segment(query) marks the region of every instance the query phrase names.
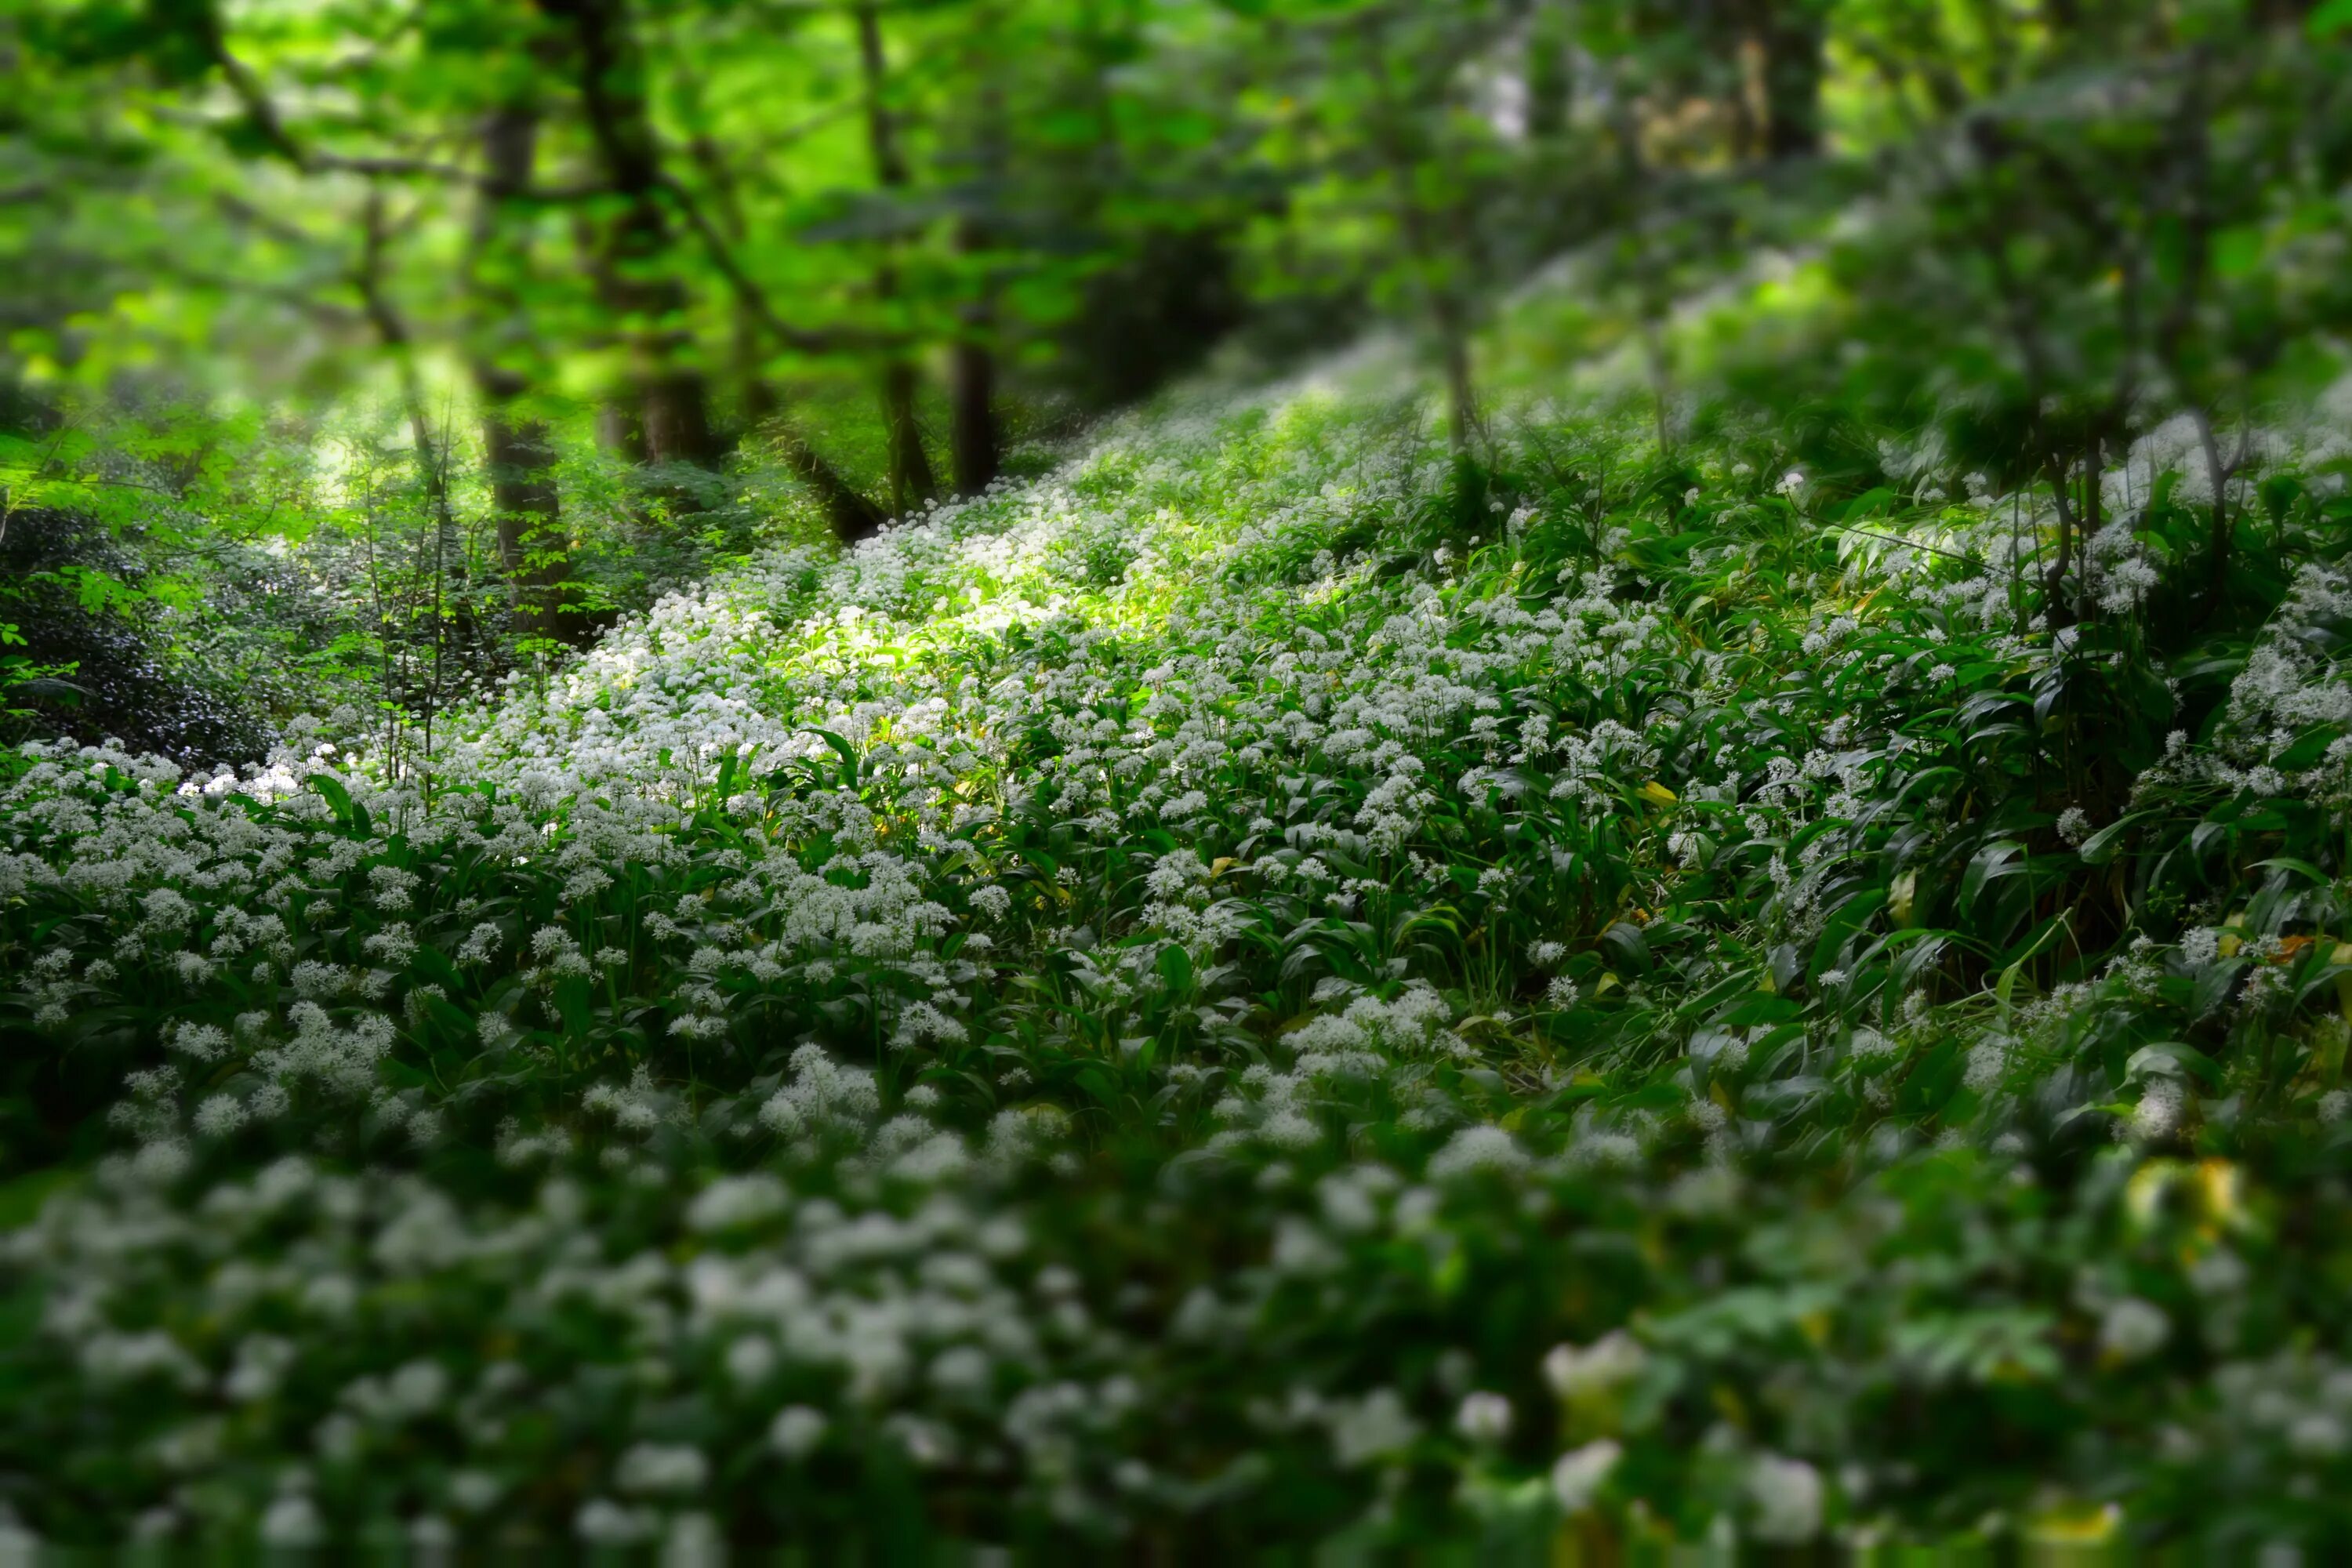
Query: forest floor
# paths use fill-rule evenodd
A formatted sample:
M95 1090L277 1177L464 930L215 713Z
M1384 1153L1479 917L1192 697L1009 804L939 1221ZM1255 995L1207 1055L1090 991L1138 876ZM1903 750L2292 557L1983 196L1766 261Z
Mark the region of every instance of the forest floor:
M2108 475L2119 517L2055 627L2042 591L2046 506L1855 435L1726 429L1657 447L1650 417L1500 407L1472 453L1452 456L1415 405L1305 384L1166 405L1108 428L1066 464L855 548L776 552L626 620L576 661L456 721L427 771L379 759L356 715L310 724L266 765L206 776L102 748L29 747L0 797L0 1026L11 1058L0 1500L43 1539L740 1545L788 1541L896 1554L934 1539L1197 1552L1278 1542L1483 1541L1491 1554L1631 1540L2092 1541L2192 1528L2208 1542L2341 1542L2352 1464L2345 918L2340 882L2352 585L2326 561L2346 507L2316 435L2282 431L2219 614L2201 600L2211 507L2165 431Z

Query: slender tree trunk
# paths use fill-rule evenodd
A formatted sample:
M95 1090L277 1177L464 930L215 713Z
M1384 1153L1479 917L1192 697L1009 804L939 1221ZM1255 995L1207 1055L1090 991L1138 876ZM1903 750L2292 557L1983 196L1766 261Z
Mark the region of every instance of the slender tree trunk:
M516 416L511 408L515 389L495 383L484 386L483 439L497 525L497 542L502 568L514 587L518 630L526 637L569 637L573 631L562 616L562 585L569 576L568 544L562 531L560 490L553 471L553 449L545 422Z
M2045 623L2054 632L2075 623L2074 607L2067 602L2067 580L2074 566L2077 520L2068 489L2074 479L2071 460L2060 451L2052 453L2047 470L2053 486L2053 506L2058 521L2056 556L2043 576Z
M950 444L956 489L967 497L983 491L1001 471L1001 436L994 411L996 372L992 340L997 320L995 283L983 260L973 297L963 308L950 364ZM957 228L957 250L970 266L988 252L992 237L981 213L1001 202L1007 169L1003 94L985 37L979 68L984 72L979 98L978 181L971 206Z
M591 267L606 306L632 324L629 340L634 402L642 423L644 455L650 462L716 467L723 453L709 415L708 378L694 359L692 334L681 322L689 300L685 285L667 263L672 235L663 196L667 184L646 100L644 58L633 32L626 0L538 0L543 13L568 26L583 118L603 174L620 207L610 226L596 241Z
M1468 454L1481 431L1466 331L1451 309L1441 308L1438 313L1447 392L1451 443L1456 454Z
M1570 0L1538 0L1528 26L1524 83L1527 99L1526 129L1530 139L1540 143L1556 140L1567 130L1575 86L1570 70Z
M953 416L950 432L955 483L958 493L968 496L981 493L999 476L1001 459L1001 440L993 406L995 368L993 353L985 343L968 337L955 344L951 364ZM976 310L973 315L982 323L988 319Z
M1364 41L1379 92L1370 130L1391 184L1395 216L1407 256L1415 272L1438 345L1446 388L1451 444L1457 457L1469 454L1480 435L1470 356L1468 313L1458 279L1453 277L1435 231L1439 219L1423 203L1415 173L1419 152L1406 127L1405 108L1398 103L1382 60L1390 40L1378 13L1365 18Z
M919 380L914 363L895 353L885 363L881 382L883 414L888 444L893 511L901 515L935 493L936 484L923 445L916 409ZM869 145L878 184L887 192L900 192L908 184L908 174L884 96L887 68L877 6L868 0L856 8L863 71ZM876 275L876 293L887 310L901 294L892 240L887 241L885 258Z
M1672 377L1668 348L1663 326L1663 306L1654 302L1645 302L1642 326L1644 357L1649 373L1653 396L1654 437L1661 457L1670 457L1674 451L1672 422Z
M577 637L579 626L566 624L560 609L569 565L551 434L545 421L518 411L530 386L527 375L502 361L500 353L523 320L522 300L506 279L527 265L525 253L507 241L507 208L529 189L534 167L539 118L535 106L519 102L500 106L485 118L481 133L486 172L475 219L467 276L474 313L471 374L482 404L482 437L496 521L496 540L500 566L515 595L515 627L523 637Z
M419 586L406 609L401 641L404 648L414 642L417 615L427 602L429 672L420 692L415 683L404 681L398 698L414 703L421 726L426 797L429 803L433 727L454 641L462 647L473 641L468 599L461 593L450 606L446 593L453 560L462 564L463 554L450 499L446 448L436 437L415 366L412 334L383 286L383 258L389 237L381 187L372 181L365 204L362 259L352 279L365 312L395 366L415 449L415 460L430 517L430 544L419 541L416 578L430 576L430 591Z
M2229 494L2230 484L2245 458L2246 440L2242 437L2238 458L2227 463L2222 458L2210 408L2200 403L2191 406L2211 491L2210 525L2208 551L2208 579L2197 616L2200 624L2209 618L2226 597L2235 535L2234 520Z
M919 382L915 365L906 359L894 357L885 364L882 380L882 395L890 451L893 513L902 516L935 494L937 486L924 447L916 405Z
M1775 161L1817 156L1822 150L1821 103L1826 28L1813 0L1769 0L1763 34L1765 89L1767 107L1766 152Z

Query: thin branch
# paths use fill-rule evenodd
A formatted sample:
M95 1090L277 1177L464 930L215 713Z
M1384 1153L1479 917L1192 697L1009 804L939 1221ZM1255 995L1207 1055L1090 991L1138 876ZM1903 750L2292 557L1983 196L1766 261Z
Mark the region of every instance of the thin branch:
M299 170L309 173L314 165L305 149L289 134L262 84L229 49L215 9L205 6L201 29L207 52L225 78L254 128L269 148Z
M689 190L666 170L656 176L657 187L668 195L703 245L710 259L739 300L766 331L784 346L802 353L821 353L854 349L898 347L908 341L904 335L866 332L835 329L819 331L795 327L781 319L762 289L742 269L725 239Z

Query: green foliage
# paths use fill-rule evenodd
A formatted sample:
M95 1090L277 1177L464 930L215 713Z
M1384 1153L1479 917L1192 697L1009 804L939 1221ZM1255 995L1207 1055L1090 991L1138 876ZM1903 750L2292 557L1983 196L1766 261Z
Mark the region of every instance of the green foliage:
M877 1526L1034 1545L1125 1530L1187 1553L1244 1540L1706 1536L2055 1540L2084 1529L2331 1544L2341 1226L2342 700L2338 485L2282 458L2287 599L2171 653L2105 611L2053 642L2010 542L2046 551L2055 520L2030 495L1923 500L1937 474L1828 501L1761 435L1660 457L1621 421L1523 418L1503 468L1433 453L1384 413L1307 398L1123 427L1070 468L843 556L774 554L621 625L574 670L451 718L433 761L353 727L246 777L181 775L116 753L38 751L9 797L17 1170L111 1122L133 1142L56 1193L16 1245L66 1347L16 1361L5 1451L42 1529L81 1536L168 1495L173 1531L286 1540L494 1511L500 1541L686 1531L886 1550ZM2281 741L2269 714L2329 711ZM2227 1480L2202 1456L2261 1452Z
M0 436L0 696L11 730L0 790L0 1540L188 1550L903 1557L975 1547L1192 1561L1250 1552L1616 1563L1721 1547L1767 1557L2342 1556L2352 1467L2352 379L2346 376L2346 43L2330 7L1767 0L1746 5L1025 0L787 8L614 0L296 9L45 1L0 20L26 90L0 111L9 406ZM1202 386L1108 417L1233 328L1235 360ZM1387 327L1285 384L1239 361ZM232 700L242 730L149 722L181 697Z

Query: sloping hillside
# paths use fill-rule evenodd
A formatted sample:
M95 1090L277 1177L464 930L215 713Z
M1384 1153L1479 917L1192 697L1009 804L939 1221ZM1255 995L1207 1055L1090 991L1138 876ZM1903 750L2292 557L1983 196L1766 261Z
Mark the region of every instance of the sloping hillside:
M2192 1518L2213 1542L2346 1543L2352 1365L2338 1356L2352 1218L2342 1077L2352 977L2342 886L2352 584L2330 563L2347 510L2331 425L2271 433L2219 612L2199 552L2216 501L2185 444L2159 430L2118 466L2080 601L2044 605L2043 507L1888 447L1870 471L1823 477L1763 437L1657 451L1639 421L1504 419L1490 462L1447 459L1413 411L1297 387L1131 419L1058 471L832 555L775 556L624 624L577 662L460 721L427 773L388 776L343 713L263 767L206 778L105 749L28 748L0 805L11 1213L0 1472L22 1527L54 1540L719 1543L905 1552L924 1541L1120 1542L1175 1562L1242 1543L1484 1540L1490 1552L1734 1531L1757 1542L2087 1535Z

